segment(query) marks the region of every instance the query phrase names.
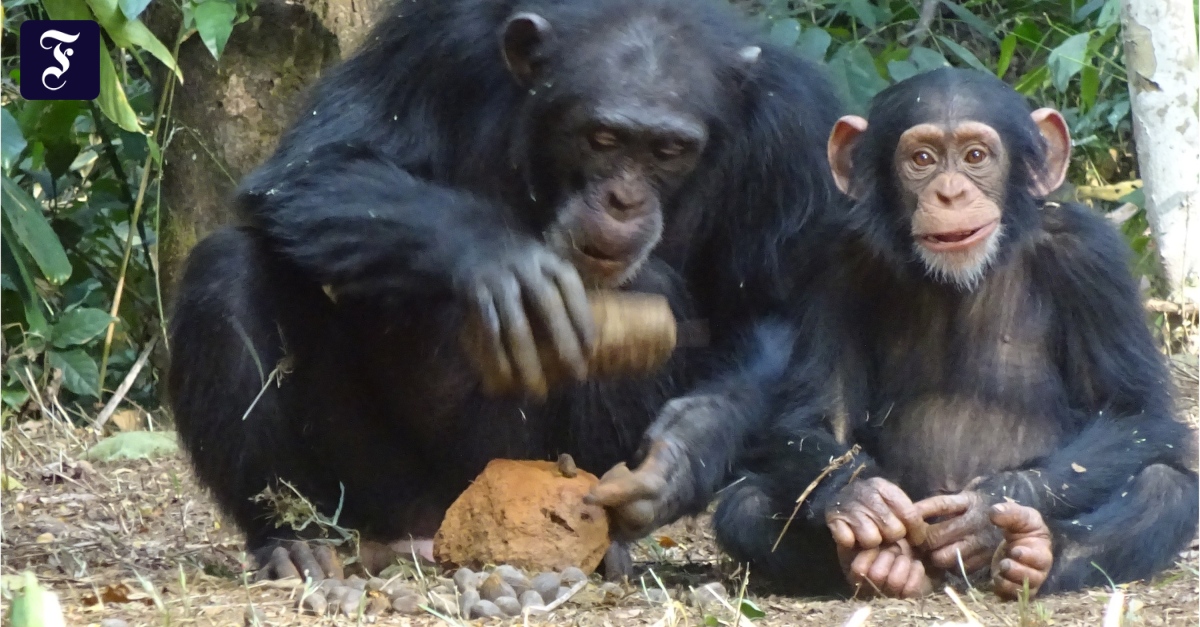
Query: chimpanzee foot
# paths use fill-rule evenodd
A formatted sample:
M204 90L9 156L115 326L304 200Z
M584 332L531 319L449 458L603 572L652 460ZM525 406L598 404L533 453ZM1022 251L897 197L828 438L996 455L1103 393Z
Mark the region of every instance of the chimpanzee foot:
M604 576L606 581L620 582L632 578L633 572L632 558L629 545L625 542L613 541L603 558Z
M253 552L259 568L254 577L255 581L286 579L292 578L306 580L320 581L327 578L340 579L344 577L342 565L334 550L329 545L296 540L276 540Z
M627 542L641 538L677 517L682 501L680 494L690 487L691 478L690 465L683 447L672 438L665 437L652 441L647 455L637 470L632 471L623 463L619 463L607 472L585 498L585 503L601 505L607 509L610 525L610 533L614 540Z
M1050 530L1036 509L1012 503L1001 503L992 507L991 521L1004 532L1005 540L996 553L991 568L992 578L996 594L1004 599L1015 600L1027 581L1031 599L1045 581L1053 563L1052 543Z

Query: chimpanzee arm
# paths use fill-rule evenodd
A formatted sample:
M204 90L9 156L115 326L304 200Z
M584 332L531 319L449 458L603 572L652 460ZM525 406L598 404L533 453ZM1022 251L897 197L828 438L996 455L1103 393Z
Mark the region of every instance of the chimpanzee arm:
M332 285L337 292L419 288L448 289L458 268L503 246L516 244L520 237L506 222L504 210L469 193L434 184L414 176L393 158L365 142L340 143L316 146L301 155L280 155L247 178L240 191L240 200L253 225L261 229L275 249L323 284Z
M1051 237L1038 250L1032 262L1037 288L1052 296L1058 320L1054 328L1056 356L1071 405L1070 414L1059 417L1065 422L1084 425L1071 442L1025 469L1000 474L985 481L979 488L998 497L1009 496L1054 518L1076 515L1109 498L1113 491L1153 463L1184 469L1186 427L1173 419L1168 373L1146 325L1145 316L1127 261L1127 246L1113 228L1080 206L1046 207L1045 212Z

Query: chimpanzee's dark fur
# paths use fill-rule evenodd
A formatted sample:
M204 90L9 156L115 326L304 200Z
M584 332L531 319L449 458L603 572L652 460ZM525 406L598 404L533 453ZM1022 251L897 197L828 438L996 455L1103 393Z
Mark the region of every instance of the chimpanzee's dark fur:
M1194 436L1175 418L1168 371L1152 337L1128 265L1128 247L1113 227L1084 206L1046 202L1029 194L1031 176L1044 168L1044 144L1022 97L992 76L946 69L912 78L879 94L870 112L870 125L854 152L854 185L865 192L848 212L855 226L834 254L839 261L824 281L825 305L810 310L808 344L796 356L781 418L747 457L744 477L724 495L715 519L720 544L757 574L797 593L847 590L824 514L850 478L882 477L896 483L914 500L964 489L972 478L984 477L978 489L994 502L1007 498L1039 510L1052 532L1054 563L1042 594L1147 577L1170 565L1197 534L1198 477L1187 465ZM916 123L946 119L983 121L998 130L1012 159L1000 253L976 288L969 291L933 280L913 253L909 214L899 202L893 165L898 136ZM863 453L825 478L808 497L776 550L771 550L801 494L831 461L858 443Z
M243 182L238 200L246 222L206 237L190 255L171 323L170 396L179 431L200 478L243 531L258 556L294 534L277 526L255 495L285 479L328 516L341 504L341 523L379 540L431 536L448 505L491 458L553 458L568 451L581 467L599 475L619 461L633 461L647 431L685 446L684 477L667 487L656 523L702 509L725 476L746 431L756 428L762 384L781 374L790 349L789 331L768 321L804 278L781 259L790 250L803 257L808 222L834 197L823 150L839 104L817 69L761 41L715 4L669 0L405 0L392 6L363 49L324 77L271 158ZM653 256L625 289L667 294L680 318L706 319L713 339L706 350L684 349L657 379L582 383L552 390L546 401L482 396L479 378L461 354L457 338L464 314L463 277L492 263L517 236L536 239L553 220L560 193L546 173L565 165L549 161L541 124L555 106L600 90L626 90L631 99L656 97L640 85L598 85L583 60L600 55L633 24L654 34L654 54L679 66L678 77L705 72L718 91L682 95L710 135L694 173L662 200L665 230ZM497 39L506 18L519 11L535 11L555 26L555 44L539 53L545 78L526 90L506 71ZM761 45L761 59L744 64L737 53L748 45Z

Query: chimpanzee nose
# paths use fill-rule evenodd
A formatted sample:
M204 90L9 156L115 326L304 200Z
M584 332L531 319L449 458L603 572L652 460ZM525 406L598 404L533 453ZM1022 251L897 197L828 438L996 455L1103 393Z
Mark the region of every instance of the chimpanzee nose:
M606 206L615 218L628 218L635 217L646 204L646 193L636 186L618 184L609 186L605 199Z
M961 199L969 191L969 183L962 175L948 175L943 180L938 181L934 191L939 201L944 204L949 205L953 204Z

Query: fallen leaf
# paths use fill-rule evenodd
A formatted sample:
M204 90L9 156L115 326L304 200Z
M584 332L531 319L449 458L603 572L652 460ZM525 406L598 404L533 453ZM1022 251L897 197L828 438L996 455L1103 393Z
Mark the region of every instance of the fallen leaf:
M668 536L663 536L657 537L657 541L660 546L664 548L673 548L678 546L678 543Z
M143 416L140 410L136 409L125 409L116 412L112 415L110 421L118 427L123 432L129 432L141 430L144 424Z
M35 542L39 544L45 544L54 542L56 538L52 533L47 532L41 534L36 537Z
M109 584L99 590L99 596L94 592L86 594L82 597L81 601L84 606L92 606L100 603L111 604L138 602L148 605L153 604L153 600L147 594L133 591L129 586L123 583Z
M25 486L19 481L6 473L0 475L0 491L13 491L25 489Z
M133 431L118 434L101 441L92 447L84 454L84 458L97 461L111 461L121 459L149 459L171 455L178 451L178 444L174 432Z
M1086 468L1078 463L1072 463L1071 466L1074 471L1078 473L1082 473L1086 472Z

